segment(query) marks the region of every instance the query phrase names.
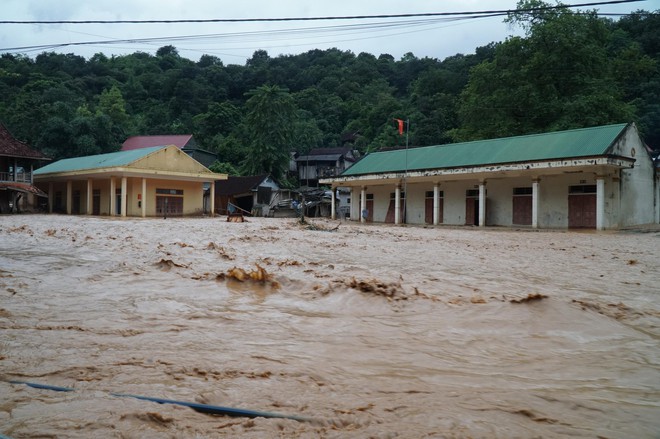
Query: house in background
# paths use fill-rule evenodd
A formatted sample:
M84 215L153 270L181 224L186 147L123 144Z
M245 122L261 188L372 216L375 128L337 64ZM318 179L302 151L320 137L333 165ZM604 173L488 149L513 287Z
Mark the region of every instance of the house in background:
M148 147L174 145L207 168L211 166L217 159L217 154L199 148L191 134L184 135L163 135L141 136L133 136L128 138L122 145L121 151L126 151Z
M33 185L33 173L34 169L50 159L12 136L4 125L0 124L0 213L6 213L37 210L41 204L45 202L47 198L46 194Z
M338 176L356 162L358 157L356 151L349 147L338 147L336 148L317 148L313 149L306 154L298 156L295 160L297 165L297 176L300 186L307 187L319 187L319 179L326 178L330 178Z
M370 153L339 176L320 180L324 184L351 189L350 217L354 220L399 223L426 224L524 226L535 228L567 228L610 229L658 222L660 217L660 182L652 159L634 124L630 123L489 140ZM332 213L335 218L338 210L333 205Z
M274 216L281 212L290 210L292 199L292 192L286 189L281 189L277 181L268 175L260 175L256 176L230 176L225 180L215 182L215 200L216 212L222 214L232 213L236 210L256 216Z
M228 178L225 174L215 174L174 145L141 148L104 154L60 160L34 171L34 183L49 194L48 211L72 214L149 217L156 216L174 216L214 214L214 182ZM205 185L210 188L209 201L205 202Z

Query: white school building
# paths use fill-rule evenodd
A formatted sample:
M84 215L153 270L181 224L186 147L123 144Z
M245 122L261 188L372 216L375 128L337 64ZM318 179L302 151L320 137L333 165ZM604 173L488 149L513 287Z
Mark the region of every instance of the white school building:
M537 228L589 228L603 230L660 222L660 174L634 123L629 123L506 138L370 153L338 177L323 179L321 183L350 189L350 218L357 221L394 223L524 227ZM337 216L334 204L331 211Z

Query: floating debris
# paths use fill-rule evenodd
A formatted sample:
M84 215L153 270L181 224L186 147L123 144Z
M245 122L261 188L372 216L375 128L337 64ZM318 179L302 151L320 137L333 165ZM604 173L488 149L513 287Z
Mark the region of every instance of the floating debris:
M255 263L256 269L250 271L241 268L235 267L228 270L226 274L219 274L216 278L217 280L232 279L242 282L251 281L266 284L270 284L271 287L278 288L279 284L277 281L273 280L271 275L262 267L258 264Z
M187 268L187 265L177 263L170 259L165 259L163 258L155 264L155 265L160 267L161 269L166 271L171 269L172 267Z
M359 290L364 293L370 293L383 296L391 300L407 300L408 298L405 294L400 282L393 282L387 283L375 279L367 280L357 280L354 278L346 283L348 287Z
M525 297L518 299L509 299L510 304L511 303L518 304L532 302L532 301L536 301L548 298L548 296L538 293L531 293L526 297Z

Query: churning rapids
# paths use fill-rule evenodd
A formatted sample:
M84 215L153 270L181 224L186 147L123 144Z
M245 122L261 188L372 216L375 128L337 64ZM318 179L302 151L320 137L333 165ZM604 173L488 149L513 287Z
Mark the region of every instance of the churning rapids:
M292 219L251 219L243 223L228 223L224 218L120 219L50 215L0 216L0 433L13 438L213 438L218 437L447 438L657 438L660 430L660 229L601 233L378 225L312 220L307 227ZM214 416L183 407L114 396L114 392L302 416L314 421ZM15 380L70 387L73 392L56 392L8 382Z

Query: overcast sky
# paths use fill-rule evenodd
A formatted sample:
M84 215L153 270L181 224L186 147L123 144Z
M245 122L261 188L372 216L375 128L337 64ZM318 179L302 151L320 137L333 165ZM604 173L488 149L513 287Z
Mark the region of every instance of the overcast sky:
M0 54L16 47L125 39L213 35L213 37L179 40L166 38L152 42L101 44L78 46L73 45L48 50L64 53L74 53L88 58L99 51L109 56L141 51L153 54L159 47L170 44L176 46L181 56L197 61L202 54L216 55L226 64L244 64L255 50L264 49L273 57L282 54L295 54L314 49L338 48L356 53L367 52L377 56L386 52L398 59L408 51L419 57L445 58L458 53L473 53L475 48L520 32L507 26L501 17L454 21L440 20L410 23L411 19L386 20L316 21L272 23L120 24L68 24L46 25L22 24L0 24ZM1 0L0 20L161 20L184 19L313 17L477 11L515 9L517 0L445 0L441 1L365 0L233 0ZM660 0L646 0L633 3L594 7L604 13L625 13L641 9L652 11L660 9ZM24 53L32 57L42 53L42 49L11 50L12 53ZM407 20L407 25L384 27L372 24L393 23ZM585 3L596 0L563 0L567 4Z

